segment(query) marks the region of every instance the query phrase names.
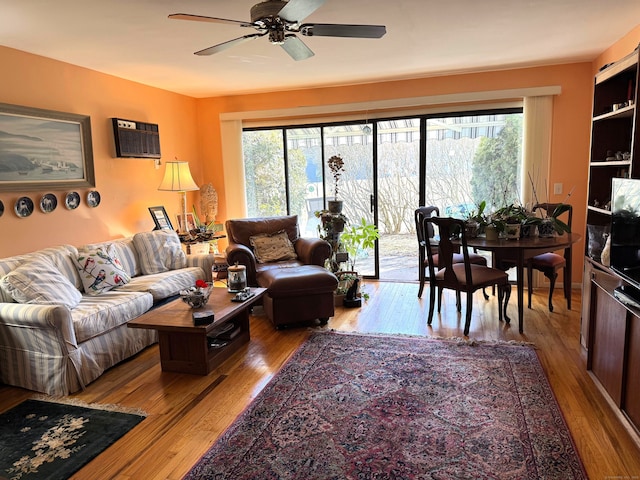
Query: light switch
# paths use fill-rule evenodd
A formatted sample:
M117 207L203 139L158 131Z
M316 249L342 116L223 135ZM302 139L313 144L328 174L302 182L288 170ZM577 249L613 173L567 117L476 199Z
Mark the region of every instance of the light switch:
M554 183L554 194L560 195L561 193L562 195L563 185L562 183Z

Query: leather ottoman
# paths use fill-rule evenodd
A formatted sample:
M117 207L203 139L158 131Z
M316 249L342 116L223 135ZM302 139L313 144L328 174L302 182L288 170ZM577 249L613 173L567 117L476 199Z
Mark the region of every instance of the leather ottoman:
M276 328L280 328L284 326L306 323L318 319L322 325L327 324L329 317L334 316L334 304L333 295L338 283L336 276L324 268L314 265L291 265L293 266L266 269L257 273L257 283L268 290L263 298L263 305L265 312Z

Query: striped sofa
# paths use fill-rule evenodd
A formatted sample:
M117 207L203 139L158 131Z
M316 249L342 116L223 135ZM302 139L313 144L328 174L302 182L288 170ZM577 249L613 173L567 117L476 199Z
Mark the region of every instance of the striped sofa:
M109 368L157 341L157 333L152 330L127 328L127 323L194 284L199 279L210 281L214 255L184 255L175 232L157 231L139 234L126 238L77 247L66 245L47 248L31 253L0 259L0 382L56 396L66 395L82 389ZM120 283L113 288L95 291L83 282L83 264L79 261L88 258L87 252L109 253L122 270L117 278Z

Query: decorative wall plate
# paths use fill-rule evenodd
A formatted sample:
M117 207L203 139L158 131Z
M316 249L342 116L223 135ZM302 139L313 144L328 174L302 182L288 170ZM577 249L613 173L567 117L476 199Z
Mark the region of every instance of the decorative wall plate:
M14 209L17 216L23 218L30 216L33 212L34 208L34 204L32 200L28 197L21 197L15 202Z
M0 199L0 218L3 215L4 211L4 204Z
M101 199L100 195L98 191L93 190L88 192L87 197L87 202L88 206L93 208L98 206L100 203Z
M45 213L49 213L56 209L58 201L56 197L52 193L48 193L43 195L40 201L40 209Z
M70 210L76 209L79 206L80 202L80 196L77 192L73 191L66 194L65 201L65 207Z

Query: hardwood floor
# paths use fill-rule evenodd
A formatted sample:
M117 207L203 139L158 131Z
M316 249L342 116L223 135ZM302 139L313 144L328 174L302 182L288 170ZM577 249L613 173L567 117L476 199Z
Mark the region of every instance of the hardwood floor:
M91 403L116 404L144 409L149 417L71 478L78 479L180 479L273 376L291 354L310 333L308 328L274 331L267 318L257 309L251 319L252 342L206 377L160 372L158 345L148 348L133 358L108 371L84 391L71 396L76 399ZM631 435L599 392L585 368L585 358L579 343L580 315L580 291L574 291L572 311L567 311L559 289L556 293L554 314L547 311L547 291L535 292L533 310L525 309L524 335L518 333L515 304L510 302L509 313L513 320L511 326L497 321L497 301L493 297L485 303L480 292L475 295L470 337L475 339L531 342L535 345L590 479L640 479L640 448L637 437ZM445 292L441 316L435 315L432 326L427 326L428 288L421 299L417 298L418 284L375 282L367 281L363 289L372 297L359 309L338 309L326 328L345 331L395 333L461 338L464 321L456 311L453 293ZM0 390L0 411L6 410L34 394L26 390L3 386Z

